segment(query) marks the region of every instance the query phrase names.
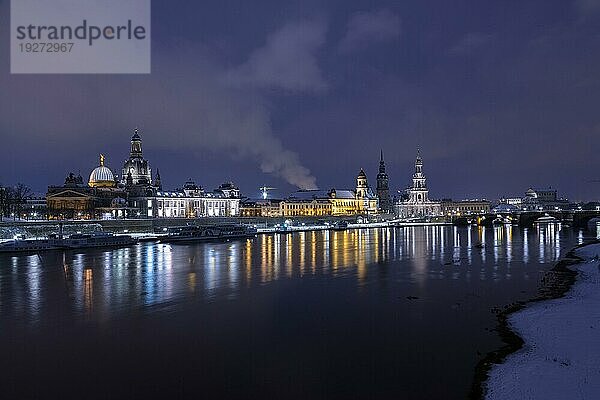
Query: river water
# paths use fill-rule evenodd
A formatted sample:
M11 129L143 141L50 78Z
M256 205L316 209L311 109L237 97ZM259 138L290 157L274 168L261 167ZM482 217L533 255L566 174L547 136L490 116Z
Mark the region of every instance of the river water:
M12 399L218 398L223 399L275 398L312 399L465 398L471 386L475 365L482 355L500 345L491 308L534 296L544 272L572 247L585 239L584 232L553 225L528 229L513 227L408 227L260 235L250 240L184 245L145 243L126 248L106 250L58 251L34 255L0 255L0 398Z

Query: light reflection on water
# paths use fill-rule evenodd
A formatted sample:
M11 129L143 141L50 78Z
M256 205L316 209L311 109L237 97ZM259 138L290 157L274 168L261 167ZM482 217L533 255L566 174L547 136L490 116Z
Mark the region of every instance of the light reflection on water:
M218 398L428 398L465 399L479 355L500 346L498 335L491 330L497 322L491 308L534 296L542 272L551 267L562 254L591 235L552 224L526 229L511 227L407 227L260 235L251 240L185 245L146 243L119 249L45 253L40 255L0 256L0 385L6 398L39 398L38 386L49 399L64 396L64 371L69 371L69 394L92 393L92 398L130 398L133 380L137 398L170 398L181 392L183 398L197 398L198 393L219 393ZM263 387L258 376L269 376L269 387Z
M131 247L111 250L93 250L82 252L46 253L42 255L2 256L3 267L0 273L0 318L18 315L33 323L37 322L46 302L45 296L56 297L57 293L50 293L45 278L64 282L61 291L76 314L101 320L109 318L116 312L134 307L149 307L161 304L170 307L187 297L201 297L210 302L222 297L231 300L237 298L239 291L283 279L296 279L306 277L345 277L355 280L358 288L367 284L379 265L399 262L404 268L398 277L423 287L429 279L472 279L472 272L481 280L511 280L514 271L511 265L516 261L523 263L554 263L561 256L561 244L576 234L578 244L583 241L584 233L561 228L557 223L529 229L522 229L508 225L491 228L475 227L425 227L387 228L260 235L253 239L223 243L204 243L193 245L179 245L146 243ZM60 274L50 271L55 265L61 265ZM528 279L526 270L522 278Z

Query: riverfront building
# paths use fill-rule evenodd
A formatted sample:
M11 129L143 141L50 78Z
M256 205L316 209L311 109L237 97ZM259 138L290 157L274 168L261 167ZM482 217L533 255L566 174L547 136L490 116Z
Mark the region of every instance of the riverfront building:
M524 211L541 211L563 209L568 208L570 203L567 199L562 199L558 198L558 193L556 189L549 188L547 189L538 189L528 188L522 201L521 209Z
M500 199L500 205L505 205L514 206L516 210L529 211L542 211L571 209L574 206L566 199L558 197L558 191L552 188L542 189L535 189L530 187L525 193L523 197L504 197Z
M224 183L212 191L206 191L191 179L180 189L165 192L158 168L154 174L149 161L144 158L142 140L139 130L135 129L130 140L129 156L124 162L118 177L107 164L104 156L100 155L100 165L93 169L86 184L81 176L68 175L63 186L50 186L46 196L50 218L69 218L87 219L110 218L182 218L252 216L275 217L302 216L338 216L369 215L389 212L394 208L389 193L389 182L382 151L380 157L376 193L370 188L365 170L360 169L354 189L300 190L281 200L264 199L255 201L246 201L242 206L240 189L231 182ZM419 171L414 177L415 184L411 203L415 209L422 207L425 214L436 205L428 200L425 179L418 165Z
M202 217L239 216L240 191L232 182L224 183L211 192L206 192L191 180L181 189L170 192L163 191L159 169L153 177L149 162L143 157L142 140L137 128L131 138L129 158L124 162L120 179L106 163L104 155L100 155L100 165L93 169L86 184L80 175L69 174L62 186L50 186L46 196L49 218L63 219L136 218Z
M278 217L282 216L280 203L284 200L278 199L249 199L247 198L240 202L240 216L247 217Z
M362 168L356 179L356 186L354 190L345 189L315 190L299 190L282 200L266 199L244 201L241 207L241 216L282 217L309 216L337 216L370 215L378 213L378 198L373 192L368 183L366 174Z
M315 216L330 215L339 216L362 215L374 214L378 212L378 199L368 184L368 180L366 174L362 167L356 179L356 190L338 189L334 188L328 191L316 190L301 190L294 193L280 203L281 216Z
M227 217L240 215L240 196L239 189L231 183L227 183L223 184L212 192L207 193L201 186L196 185L194 181L189 180L182 189L170 192L157 192L156 196L148 200L156 210L155 218L168 218L173 217L186 218L209 217Z
M418 218L441 215L442 211L440 202L429 200L429 193L426 182L426 177L423 172L423 163L419 150L415 162L415 171L412 178L413 184L406 192L406 196L398 201L396 205L396 215L400 218Z
M477 200L466 200L458 201L446 200L442 200L441 205L441 210L443 215L451 216L455 216L475 214L482 214L489 213L491 209L491 204L489 201L476 199Z
M71 173L66 177L63 186L49 186L46 196L48 215L49 219L70 219L74 218L82 219L117 218L129 217L136 211L127 206L127 200L128 194L124 187L120 187L112 171L105 163L105 156L100 154L100 165L93 169L86 184L82 176Z

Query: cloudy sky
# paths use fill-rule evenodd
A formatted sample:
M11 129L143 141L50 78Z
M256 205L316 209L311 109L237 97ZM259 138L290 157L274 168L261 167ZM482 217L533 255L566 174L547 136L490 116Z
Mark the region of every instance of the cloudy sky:
M259 185L268 184L283 194L300 187L352 187L359 168L364 168L374 186L380 148L385 152L391 187L398 190L409 184L417 147L421 147L432 198L498 197L504 195L520 195L529 187L555 187L571 200L600 199L600 0L557 0L453 1L441 0L371 1L349 0L315 1L152 1L152 75L9 75L9 1L0 0L0 183L25 182L41 193L47 184L61 184L69 170L86 176L97 163L98 153L105 153L108 165L118 171L127 155L130 135L136 125L142 132L145 153L153 167L159 167L166 188L176 188L190 177L209 189L228 179L236 182L247 195L257 195Z

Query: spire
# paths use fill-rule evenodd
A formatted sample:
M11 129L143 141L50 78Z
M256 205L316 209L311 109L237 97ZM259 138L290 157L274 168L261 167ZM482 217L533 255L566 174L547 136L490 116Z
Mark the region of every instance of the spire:
M162 190L162 186L160 174L158 167L156 170L155 180L154 181L154 185L158 190Z
M383 150L381 148L380 154L379 171L380 174L385 174L385 163L383 154Z
M104 167L105 157L103 154L100 154L100 166Z

